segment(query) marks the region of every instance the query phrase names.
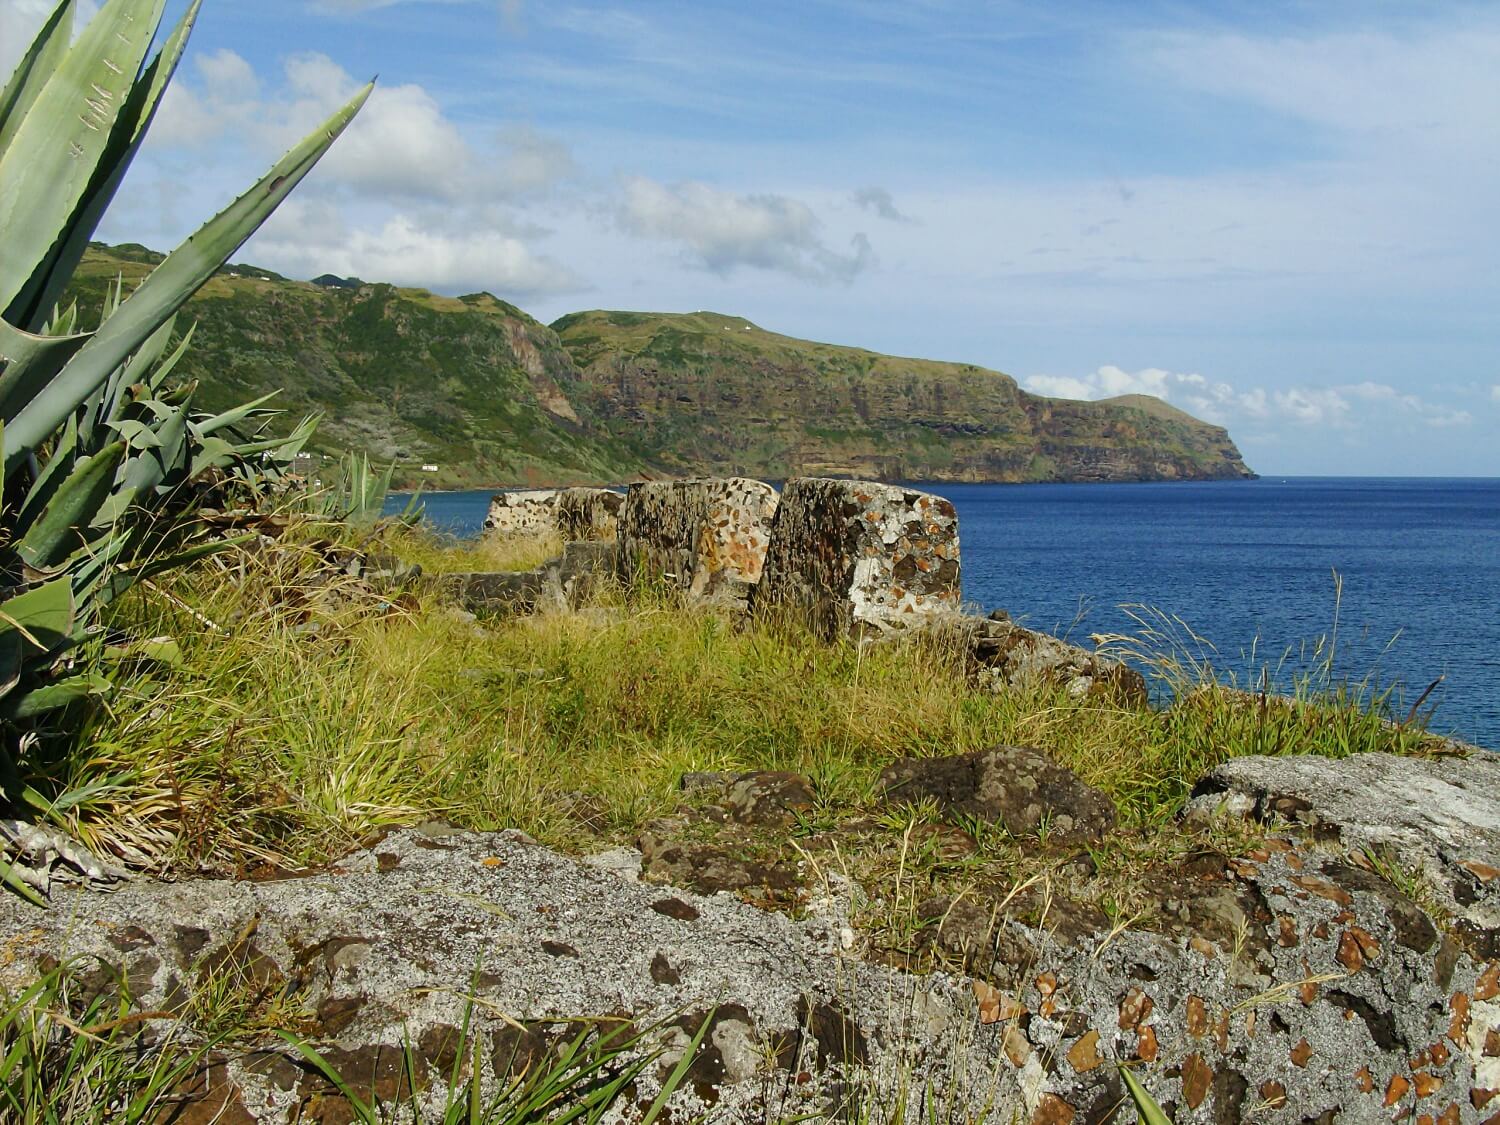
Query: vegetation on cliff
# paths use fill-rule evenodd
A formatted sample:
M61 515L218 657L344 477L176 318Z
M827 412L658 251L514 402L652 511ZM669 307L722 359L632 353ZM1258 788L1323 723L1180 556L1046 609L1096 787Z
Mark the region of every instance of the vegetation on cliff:
M1030 395L1003 374L963 364L907 359L782 337L719 314L577 313L548 327L488 293L453 298L387 285L296 282L250 266L223 270L189 306L199 326L183 369L201 383L200 398L210 405L280 389L283 408L324 413L314 447L330 454L352 448L398 464L396 484L453 487L511 484L610 483L641 476L739 473L770 478L817 474L871 478L987 481L1217 479L1249 475L1227 434L1156 400L1135 396L1103 402L1075 402ZM142 247L92 247L76 285L87 308L119 274L131 285L157 257Z

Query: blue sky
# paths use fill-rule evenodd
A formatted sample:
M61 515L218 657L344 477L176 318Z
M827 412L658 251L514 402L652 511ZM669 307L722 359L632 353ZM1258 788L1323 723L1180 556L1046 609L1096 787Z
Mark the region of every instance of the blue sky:
M206 0L186 65L103 234L167 249L226 201L369 75L381 75L376 95L333 153L240 257L298 277L330 271L454 292L490 290L546 320L579 308L718 309L788 334L999 368L1038 392L1084 398L1144 390L1225 425L1261 473L1500 475L1500 6L1434 3L949 2L945 0L570 3L565 0ZM48 0L0 3L0 65L7 70Z

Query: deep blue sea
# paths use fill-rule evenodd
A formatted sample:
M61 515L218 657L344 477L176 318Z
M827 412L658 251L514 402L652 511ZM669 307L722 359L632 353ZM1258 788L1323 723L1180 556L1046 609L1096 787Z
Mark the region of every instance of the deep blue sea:
M1319 638L1336 638L1334 661L1338 674L1396 688L1399 717L1435 680L1442 679L1421 707L1434 709L1431 728L1500 750L1500 479L1269 478L1256 481L1143 484L919 485L952 499L959 513L965 598L987 609L1006 608L1019 621L1087 643L1090 634L1138 632L1124 606L1145 606L1177 619L1214 646L1213 663L1245 684L1269 667L1272 686L1310 664ZM489 491L429 494L425 499L428 521L457 535L475 534L486 513Z

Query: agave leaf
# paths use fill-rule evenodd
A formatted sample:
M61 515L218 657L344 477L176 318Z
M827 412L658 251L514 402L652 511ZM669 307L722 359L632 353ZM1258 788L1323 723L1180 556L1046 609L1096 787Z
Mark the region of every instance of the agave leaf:
M186 468L187 407L178 408L155 428L156 447L154 452L146 452L132 460L123 471L123 484L143 497L151 490L156 488L170 475Z
M13 629L0 633L0 698L9 693L19 681L24 665L23 657L24 643L20 633Z
M159 555L121 569L118 580L124 580L128 585L116 590L116 596L131 584L182 567L192 562L250 543L255 537L249 534L227 538L207 540L168 555Z
M292 149L260 182L203 227L163 261L76 354L63 370L10 421L14 446L6 449L5 473L20 463L20 451L37 443L53 430L108 377L109 373L148 337L240 247L324 154L367 99L373 85L368 85L313 133Z
M222 438L210 436L195 443L189 470L189 479L195 479L208 470L228 464L239 456L238 448Z
M129 418L106 422L107 426L127 442L132 449L141 450L158 447L161 443L154 429L149 423L136 419Z
M34 394L48 383L86 342L88 335L44 336L25 332L0 318L0 361L4 365L0 375L0 417L8 419L14 416Z
M205 438L226 427L237 425L277 395L280 391L273 391L265 395L220 414L203 419L196 423L194 428L197 435Z
M28 719L66 706L81 699L107 693L113 685L108 678L97 673L87 672L64 678L34 689L13 692L0 701L0 717L13 720Z
M24 641L23 658L34 660L58 650L70 640L74 621L75 601L70 581L65 577L52 580L6 599L0 603L0 634L14 632Z
M23 536L67 477L76 459L78 432L76 417L70 417L53 446L45 464L28 491L11 528L12 539Z
M66 53L28 109L0 158L0 230L6 231L6 255L0 263L0 307L8 308L56 243L66 235L70 219L87 192L113 132L115 121L126 103L158 25L165 0L109 0Z
M17 323L33 327L64 291L99 223L141 145L147 128L154 119L166 86L176 69L196 19L201 0L194 0L160 50L136 82L86 194L65 233L10 310Z
M25 114L65 55L70 44L75 0L63 0L48 18L12 74L0 98L0 153L4 152Z
M115 442L94 455L80 459L15 548L24 563L38 570L46 570L58 564L86 541L99 511L114 488L116 471L127 449L125 442Z

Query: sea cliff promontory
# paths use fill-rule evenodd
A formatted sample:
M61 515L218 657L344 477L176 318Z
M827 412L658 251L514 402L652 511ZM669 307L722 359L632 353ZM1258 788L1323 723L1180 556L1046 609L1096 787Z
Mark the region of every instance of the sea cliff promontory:
M489 293L452 297L328 275L307 283L241 264L219 272L188 305L181 321L198 325L182 369L199 384L196 401L213 410L273 390L287 412L324 415L315 440L324 452L354 449L397 463L396 484L444 487L610 483L640 478L709 473L782 479L798 475L933 481L1110 481L1232 479L1251 475L1226 431L1143 395L1085 403L1028 394L1008 375L967 364L901 358L779 335L736 317L707 313L580 312L546 325ZM118 276L129 289L161 259L143 246L91 247L74 285L86 316Z

